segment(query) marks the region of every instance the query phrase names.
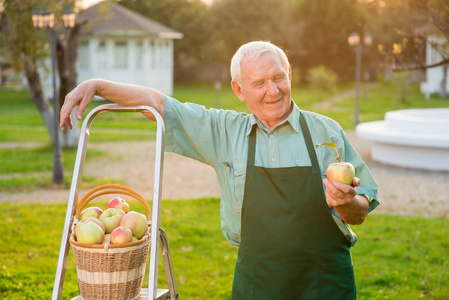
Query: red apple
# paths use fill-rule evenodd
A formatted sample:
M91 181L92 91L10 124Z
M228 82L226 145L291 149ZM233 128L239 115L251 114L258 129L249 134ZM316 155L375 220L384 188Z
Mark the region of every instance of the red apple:
M352 164L348 162L341 162L337 163L334 163L330 165L327 169L326 174L327 178L332 182L336 181L341 182L348 185L352 185L353 180L355 176L355 170Z
M78 229L77 234L77 241L81 243L92 244L99 244L103 243L104 239L104 232L100 226L93 222L89 222L85 224Z
M125 214L123 210L115 208L108 208L100 215L99 219L103 224L105 227L105 233L111 233L113 229L114 229L119 226L122 219Z
M97 207L90 207L83 210L80 215L80 221L82 221L88 218L88 217L92 217L99 218L103 211L101 208Z
M116 197L112 199L111 199L107 205L107 208L116 208L121 209L126 213L130 212L129 211L129 206L127 202L121 198L120 197Z
M78 232L81 227L86 224L90 222L96 223L96 224L102 228L103 232L105 232L105 228L102 222L98 219L94 217L89 217L84 220L85 221L80 221L76 226L75 231L75 235L78 236Z
M129 243L132 241L133 237L131 230L128 228L123 226L119 226L114 229L111 233L110 239L112 244L118 244Z
M122 219L120 223L120 226L124 226L129 228L132 232L132 235L139 239L143 237L147 231L148 230L147 219L145 215L134 211L131 211L125 215Z

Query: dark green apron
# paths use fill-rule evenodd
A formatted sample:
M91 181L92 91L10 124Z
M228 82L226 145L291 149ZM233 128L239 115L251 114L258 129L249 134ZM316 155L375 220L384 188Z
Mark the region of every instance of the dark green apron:
M326 203L318 161L307 124L301 114L300 124L312 164L310 167L266 168L254 166L256 135L254 128L249 137L247 173L242 211L241 240L233 283L232 300L265 300L288 299L323 300L338 299L345 300L356 299L356 291L354 273L349 249L350 244L336 224Z

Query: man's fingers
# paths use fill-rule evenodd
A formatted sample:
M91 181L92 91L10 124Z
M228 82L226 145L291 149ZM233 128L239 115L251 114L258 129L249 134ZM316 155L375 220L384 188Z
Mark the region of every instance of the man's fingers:
M354 177L352 184L352 186L357 187L359 184L360 186L360 179L358 177Z
M76 118L79 120L81 120L84 113L84 112L87 108L91 102L94 96L93 92L92 94L87 88L83 93L81 97L80 96L81 99L78 104L78 107L76 111Z
M67 107L67 102L65 102L62 107L60 113L60 122L59 126L60 126L62 130L65 130L67 126L67 124L70 129L72 128L71 121L71 119L70 112Z
M356 188L352 186L336 181L332 182L325 178L323 181L325 185L327 190L333 195L337 197L342 197L345 195L352 195L352 196L356 194Z

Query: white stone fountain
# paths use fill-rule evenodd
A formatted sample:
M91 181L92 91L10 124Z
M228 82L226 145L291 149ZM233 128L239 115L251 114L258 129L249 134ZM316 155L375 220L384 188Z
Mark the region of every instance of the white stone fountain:
M371 155L373 160L383 163L403 167L441 171L449 171L449 108L437 108L433 109L415 109L391 111L386 113L384 121L376 121L359 124L356 128L356 133L358 137L372 141Z

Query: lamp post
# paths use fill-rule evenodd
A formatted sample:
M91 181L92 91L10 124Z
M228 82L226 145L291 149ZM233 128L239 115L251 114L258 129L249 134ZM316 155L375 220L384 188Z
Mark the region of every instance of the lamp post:
M359 125L359 102L360 88L361 62L361 56L363 49L363 47L360 41L360 36L357 32L353 32L353 33L349 35L348 40L349 45L354 48L356 56L355 79L356 84L355 93L355 112L354 121L355 125ZM372 37L369 33L365 33L363 42L364 46L369 47L372 43Z
M64 178L62 165L61 150L59 139L58 128L59 114L58 91L56 85L56 40L55 17L54 13L45 8L42 12L38 6L32 15L33 26L38 29L42 29L43 28L49 30L50 35L51 53L52 75L53 100L54 120L54 137L53 142L54 150L53 183L57 184L61 184ZM74 28L75 22L76 14L68 7L63 14L63 19L64 27L69 28Z

